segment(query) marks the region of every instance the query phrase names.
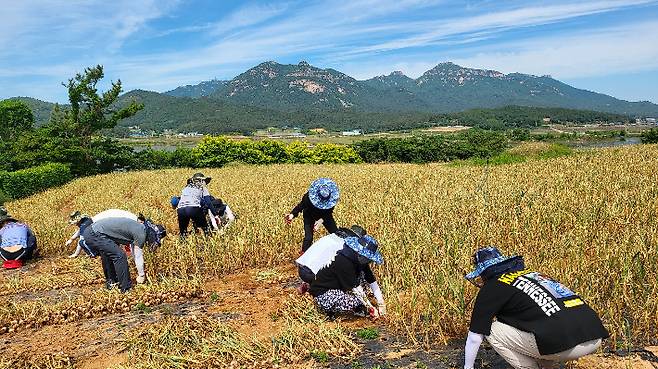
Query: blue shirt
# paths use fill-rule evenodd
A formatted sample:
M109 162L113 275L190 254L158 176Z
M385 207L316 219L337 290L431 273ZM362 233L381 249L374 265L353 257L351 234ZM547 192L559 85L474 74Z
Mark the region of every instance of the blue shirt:
M27 243L28 235L28 228L25 224L17 222L10 222L5 224L0 230L0 239L1 237L0 247L4 248L14 246L21 245L24 249L28 247Z

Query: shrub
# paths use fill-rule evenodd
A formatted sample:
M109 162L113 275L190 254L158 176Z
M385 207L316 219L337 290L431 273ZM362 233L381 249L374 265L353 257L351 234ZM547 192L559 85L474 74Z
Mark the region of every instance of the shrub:
M508 139L501 133L476 129L472 129L466 132L454 135L424 135L405 138L381 139L371 139L357 143L352 146L358 155L366 162L394 162L417 163L439 162L476 157L483 158L493 157L501 153L508 145Z
M69 165L54 163L50 163L41 166L10 172L0 172L0 191L4 192L7 196L16 199L23 198L44 190L48 188L65 184L73 178Z
M250 164L311 163L315 164L326 163L359 163L363 161L353 148L335 144L319 144L314 147L310 147L305 143L296 141L287 145L277 141L269 140L256 141L248 140L235 141L223 136L213 137L209 136L204 138L191 152L191 157L194 162L192 166L201 167L221 167L232 162L240 162Z
M649 144L658 143L658 128L654 128L644 132L641 135L641 142L644 144Z

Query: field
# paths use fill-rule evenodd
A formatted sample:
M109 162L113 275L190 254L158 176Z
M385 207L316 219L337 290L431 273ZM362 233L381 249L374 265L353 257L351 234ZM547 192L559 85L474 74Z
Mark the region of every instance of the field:
M210 192L228 202L239 218L224 234L183 243L177 240L176 218L168 199L179 192L193 171L184 169L122 173L85 178L27 199L7 204L10 214L31 224L38 235L43 258L19 271L2 271L0 278L0 328L3 356L0 367L109 367L387 367L460 367L460 339L466 331L476 290L464 280L473 250L484 245L498 245L504 252L524 255L527 265L555 277L582 295L601 315L611 334L606 351L635 350L657 344L658 312L658 146L640 145L631 147L583 151L569 157L487 167L475 165L307 165L233 166L202 171L212 177ZM309 298L296 295L293 261L298 254L303 234L301 220L286 227L282 218L299 200L312 180L320 176L334 177L341 189L341 199L335 213L339 225L361 224L380 241L386 264L375 269L388 304L389 317L384 321L370 322L366 320L327 321L314 308ZM83 257L71 260L63 243L74 230L66 225L66 217L74 208L92 214L108 208L122 208L144 214L167 227L169 235L158 252L145 254L150 282L125 295L102 289L100 261ZM603 358L586 360L583 367L624 367L628 361ZM490 351L483 353L485 367L504 367Z

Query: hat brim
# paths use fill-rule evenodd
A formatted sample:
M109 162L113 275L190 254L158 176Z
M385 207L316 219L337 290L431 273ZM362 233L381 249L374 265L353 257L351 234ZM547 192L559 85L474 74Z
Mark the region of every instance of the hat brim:
M345 244L358 254L369 259L379 265L383 264L383 257L379 249L373 252L365 247L359 243L359 237L349 237L345 239Z
M319 209L325 210L330 209L336 206L338 202L340 196L340 192L338 187L336 183L332 180L327 178L321 178L314 181L309 187L308 192L309 199L314 206ZM319 190L321 186L326 186L330 190L331 194L328 198L323 198L319 196Z
M487 260L483 263L479 263L473 271L467 274L463 277L468 280L472 280L480 276L488 269L509 261L521 258L518 254L513 256L505 257L500 257L493 259Z

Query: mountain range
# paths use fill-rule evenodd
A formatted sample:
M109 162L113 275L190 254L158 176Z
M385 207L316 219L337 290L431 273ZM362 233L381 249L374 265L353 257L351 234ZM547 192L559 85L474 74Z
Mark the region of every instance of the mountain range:
M492 108L510 105L571 108L634 115L657 115L658 105L648 102L629 102L606 95L575 88L548 76L536 76L517 73L505 74L492 70L465 68L450 62L441 63L414 80L399 71L365 80L357 80L336 70L317 68L303 61L296 65L287 65L269 61L255 66L229 81L215 80L178 88L164 93L172 96L197 98L206 97L242 104L281 110L328 110L349 109L357 111L379 112L384 111L392 112L413 111L440 113L455 112L473 108Z
M321 69L303 61L298 64L283 64L268 60L229 80L208 80L195 85L182 86L164 93L136 90L129 91L121 96L120 101L132 99L144 102L145 108L133 117L122 121L123 126L139 125L143 128L156 130L173 129L181 132L196 131L207 133L242 132L272 126L320 127L341 129L358 128L369 130L400 127L410 128L426 124L433 115L457 112L477 108L494 108L509 106L555 107L588 110L634 116L658 116L658 105L647 101L629 102L606 95L575 88L548 76L538 76L516 73L506 74L492 70L465 68L450 62L440 63L414 80L399 71L365 80L358 80L334 69ZM34 109L38 125L47 119L50 103L28 98L22 98Z

